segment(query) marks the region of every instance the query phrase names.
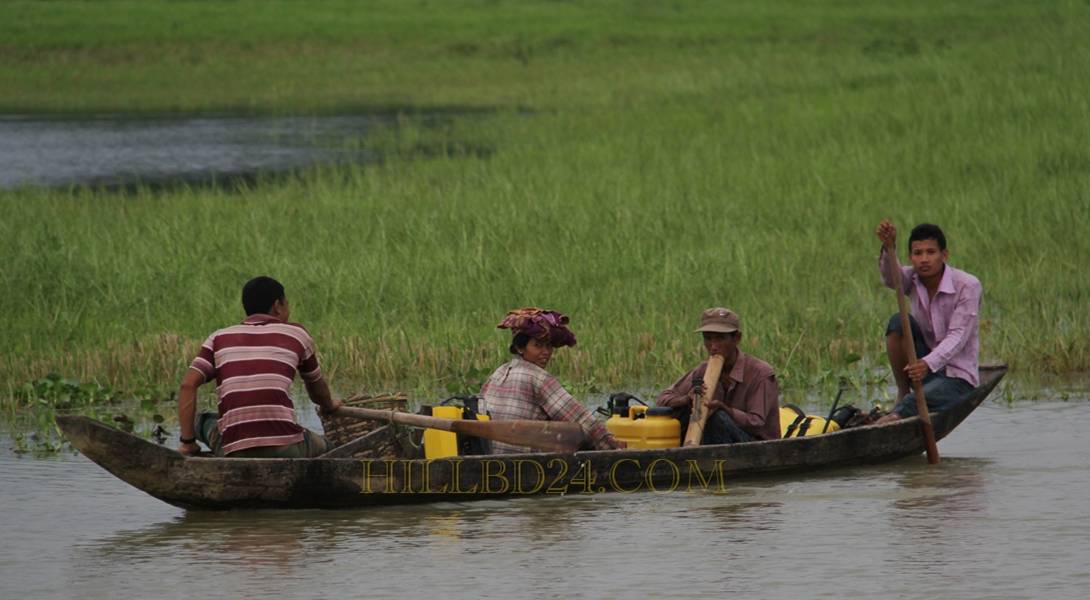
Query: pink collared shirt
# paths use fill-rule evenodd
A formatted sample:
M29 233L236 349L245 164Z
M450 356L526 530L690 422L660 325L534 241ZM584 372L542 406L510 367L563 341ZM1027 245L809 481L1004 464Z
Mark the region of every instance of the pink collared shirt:
M970 274L946 264L938 289L933 299L929 299L926 287L912 267L901 267L903 290L911 296L912 313L920 326L926 343L933 350L922 359L933 373L945 368L947 376L960 378L975 386L979 385L978 359L979 353L978 328L978 315L982 294L982 287L978 279ZM893 284L888 275L888 259L884 247L879 255L879 267L883 284L893 290Z

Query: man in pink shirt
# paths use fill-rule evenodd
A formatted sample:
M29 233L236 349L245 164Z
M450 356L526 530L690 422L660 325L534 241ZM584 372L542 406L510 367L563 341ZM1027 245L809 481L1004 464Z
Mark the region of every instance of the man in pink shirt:
M978 314L983 288L977 278L946 263L949 255L944 234L938 226L925 223L915 227L909 235L909 256L912 266L903 268L898 282L890 278L889 261L885 246L895 247L896 229L889 220L883 220L876 229L876 235L884 243L878 262L883 284L891 288L899 284L911 301L911 326L917 359L910 364L902 345L900 314L894 314L886 328L887 353L898 388L899 401L891 412L877 422L886 422L917 414L915 395L910 389L911 381L922 381L929 411L947 410L963 400L979 382L978 363Z

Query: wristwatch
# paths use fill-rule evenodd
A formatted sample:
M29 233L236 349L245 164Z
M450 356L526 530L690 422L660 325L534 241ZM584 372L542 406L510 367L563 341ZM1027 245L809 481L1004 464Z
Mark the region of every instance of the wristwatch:
M183 444L191 444L196 443L196 437L184 438L186 437L179 436L179 441Z

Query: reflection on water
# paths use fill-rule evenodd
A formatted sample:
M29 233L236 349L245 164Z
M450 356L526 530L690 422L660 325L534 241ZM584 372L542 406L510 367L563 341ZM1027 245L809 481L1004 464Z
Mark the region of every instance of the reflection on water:
M1090 550L1090 465L1085 464L1081 423L1090 419L1090 402L984 405L951 437L941 442L942 464L931 468L921 455L887 465L845 468L811 475L734 482L725 493L645 493L533 498L335 511L184 512L131 489L80 457L31 459L0 452L0 526L5 543L0 546L0 598L231 597L284 596L531 597L586 595L596 597L745 594L775 598L872 597L880 592L899 598L1076 598L1090 579L1085 557Z
M739 502L708 507L704 516L712 523L723 529L725 534L738 529L750 527L757 531L774 529L778 520L779 510L783 505L779 502Z
M951 517L962 515L968 516L983 509L987 504L981 496L986 492L986 481L983 474L993 462L987 459L954 458L946 460L948 464L942 471L925 467L906 469L898 478L897 484L908 493L918 492L918 495L910 495L893 503L892 508L904 512L903 518L924 517L935 514Z

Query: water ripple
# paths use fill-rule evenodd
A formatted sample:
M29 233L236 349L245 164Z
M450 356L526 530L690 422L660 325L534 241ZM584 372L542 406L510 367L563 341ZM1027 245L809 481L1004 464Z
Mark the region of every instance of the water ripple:
M79 455L42 460L0 454L0 512L6 544L0 545L0 597L9 598L125 597L189 598L196 589L224 596L367 596L544 597L583 595L597 597L746 594L774 598L871 597L880 591L897 598L1081 598L1090 576L1084 557L1090 552L1090 467L1084 463L1080 423L1090 418L1090 404L1064 405L1064 419L1057 421L1047 407L1015 408L987 404L941 446L943 463L931 468L921 456L886 465L837 469L819 474L733 483L726 493L647 493L531 498L340 511L186 512L175 509L124 485ZM1049 435L1035 434L1047 418Z

